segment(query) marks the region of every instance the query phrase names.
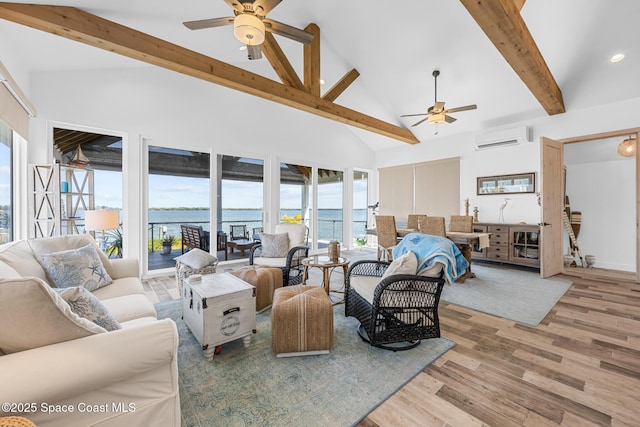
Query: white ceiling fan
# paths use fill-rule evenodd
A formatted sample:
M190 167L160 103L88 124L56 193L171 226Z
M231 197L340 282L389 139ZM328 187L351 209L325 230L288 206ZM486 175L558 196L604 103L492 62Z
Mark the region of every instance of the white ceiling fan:
M233 25L235 37L246 45L249 60L261 59L262 55L260 45L265 41L265 30L305 44L310 44L314 35L308 32L271 19L265 18L267 14L283 0L224 0L233 10L235 16L183 22L185 26L192 30L197 30L222 26Z
M430 124L439 124L443 122L451 123L457 120L456 118L448 115L448 114L462 111L473 110L477 108L475 104L459 107L447 109L444 108L446 102L441 102L437 101L437 78L440 74L439 70L434 70L432 74L435 82L435 86L434 105L428 108L427 113L422 113L402 115L400 117L428 116L412 125L412 127L416 126L426 121Z

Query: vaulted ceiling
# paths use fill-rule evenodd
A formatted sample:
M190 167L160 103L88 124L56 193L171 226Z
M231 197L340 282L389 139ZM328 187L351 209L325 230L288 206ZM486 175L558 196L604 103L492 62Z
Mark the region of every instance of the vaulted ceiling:
M635 28L640 14L640 2L633 0L567 0L560 2L554 0L432 1L376 2L327 0L320 2L284 0L268 14L269 18L300 28L315 23L320 31L320 62L316 65L318 75L327 83L319 90L325 95L335 83L343 84L337 95L319 102L288 78L283 62L273 62L278 50L259 61L249 61L228 26L190 32L181 22L233 15L229 7L223 0L193 0L176 6L175 2L145 0L134 2L114 0L94 8L79 0L18 2L78 7L83 11L177 45L230 65L229 71L246 70L249 80L260 81L257 88L238 79L225 86L240 90L239 81L254 95L256 89L267 93L265 97L308 111L352 125L355 133L373 149L384 148L403 142L425 141L440 136L481 129L639 97L640 48ZM94 43L106 44L107 49L128 54L137 60L0 19L0 40L18 41L20 58L29 71L149 66L149 62L182 72L196 63L186 63L183 51L172 52L177 68L150 59L140 43L132 47L126 39L106 30L110 36ZM435 126L425 124L412 128L413 118L400 118L402 114L423 112L434 103L433 69L440 69L438 100L445 101L448 108L475 103L479 109L454 114L457 122ZM273 40L303 84L308 71L302 44L276 35ZM27 22L46 31L63 33L73 19L55 21L40 14L38 22ZM625 61L612 65L607 59L616 52L626 53ZM16 20L0 7L0 16ZM204 76L211 81L222 78L215 71L214 78ZM79 39L88 37L74 33L69 36Z

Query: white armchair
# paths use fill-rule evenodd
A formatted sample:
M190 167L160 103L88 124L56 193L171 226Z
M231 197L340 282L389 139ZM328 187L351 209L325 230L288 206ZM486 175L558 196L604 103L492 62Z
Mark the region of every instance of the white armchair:
M276 226L274 234L261 233L261 243L253 247L250 254L249 265L262 265L280 268L283 273L283 286L293 285L301 283L302 279L303 267L301 261L308 256L308 228L305 224L281 223Z

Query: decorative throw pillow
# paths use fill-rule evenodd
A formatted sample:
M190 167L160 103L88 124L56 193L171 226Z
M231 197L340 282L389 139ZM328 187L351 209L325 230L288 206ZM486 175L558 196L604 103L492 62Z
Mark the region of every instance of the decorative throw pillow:
M56 287L61 288L81 286L90 291L111 284L112 280L108 273L107 273L93 244L89 244L80 248L46 254L37 256L39 261Z
M13 279L0 279L0 326L0 350L8 354L61 342L77 339L107 331L105 329L86 319L79 316L72 311L68 303L43 280L33 277L26 277Z
M109 331L121 329L121 325L111 314L98 298L93 295L90 291L82 287L68 287L70 288L55 289L59 294L69 305L72 311L81 317L91 321L97 325Z
M264 233L261 235L262 251L262 257L273 258L277 258L286 257L288 253L289 249L289 238L287 233L273 234L268 234Z
M200 269L208 266L217 265L218 261L217 257L216 257L205 251L198 248L193 248L184 254L174 258L175 261L179 262L188 266L193 269Z
M385 278L392 275L401 274L406 274L415 275L417 270L418 264L417 258L415 254L411 251L407 251L406 253L399 257L394 260L389 266L385 272L382 277Z

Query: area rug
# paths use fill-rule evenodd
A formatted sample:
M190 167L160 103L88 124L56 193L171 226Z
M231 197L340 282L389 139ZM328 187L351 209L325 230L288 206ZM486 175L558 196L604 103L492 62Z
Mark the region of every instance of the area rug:
M329 355L277 358L271 351L271 333L270 310L257 316L257 333L253 335L251 345L245 349L240 339L222 346L222 352L209 362L204 359L201 347L187 328L181 317L180 301L171 301L155 305L159 318L173 318L178 326L180 340L178 357L181 406L183 426L196 427L226 426L349 426L355 424L454 345L453 341L442 338L426 340L412 350L393 352L372 347L361 340L356 331L357 319L344 317L344 305L334 306L334 343Z
M538 325L570 287L573 282L562 279L541 279L538 272L533 272L496 266L487 266L472 264L472 270L477 277L468 279L463 283L455 283L450 286L446 284L440 299L444 301L532 326Z

